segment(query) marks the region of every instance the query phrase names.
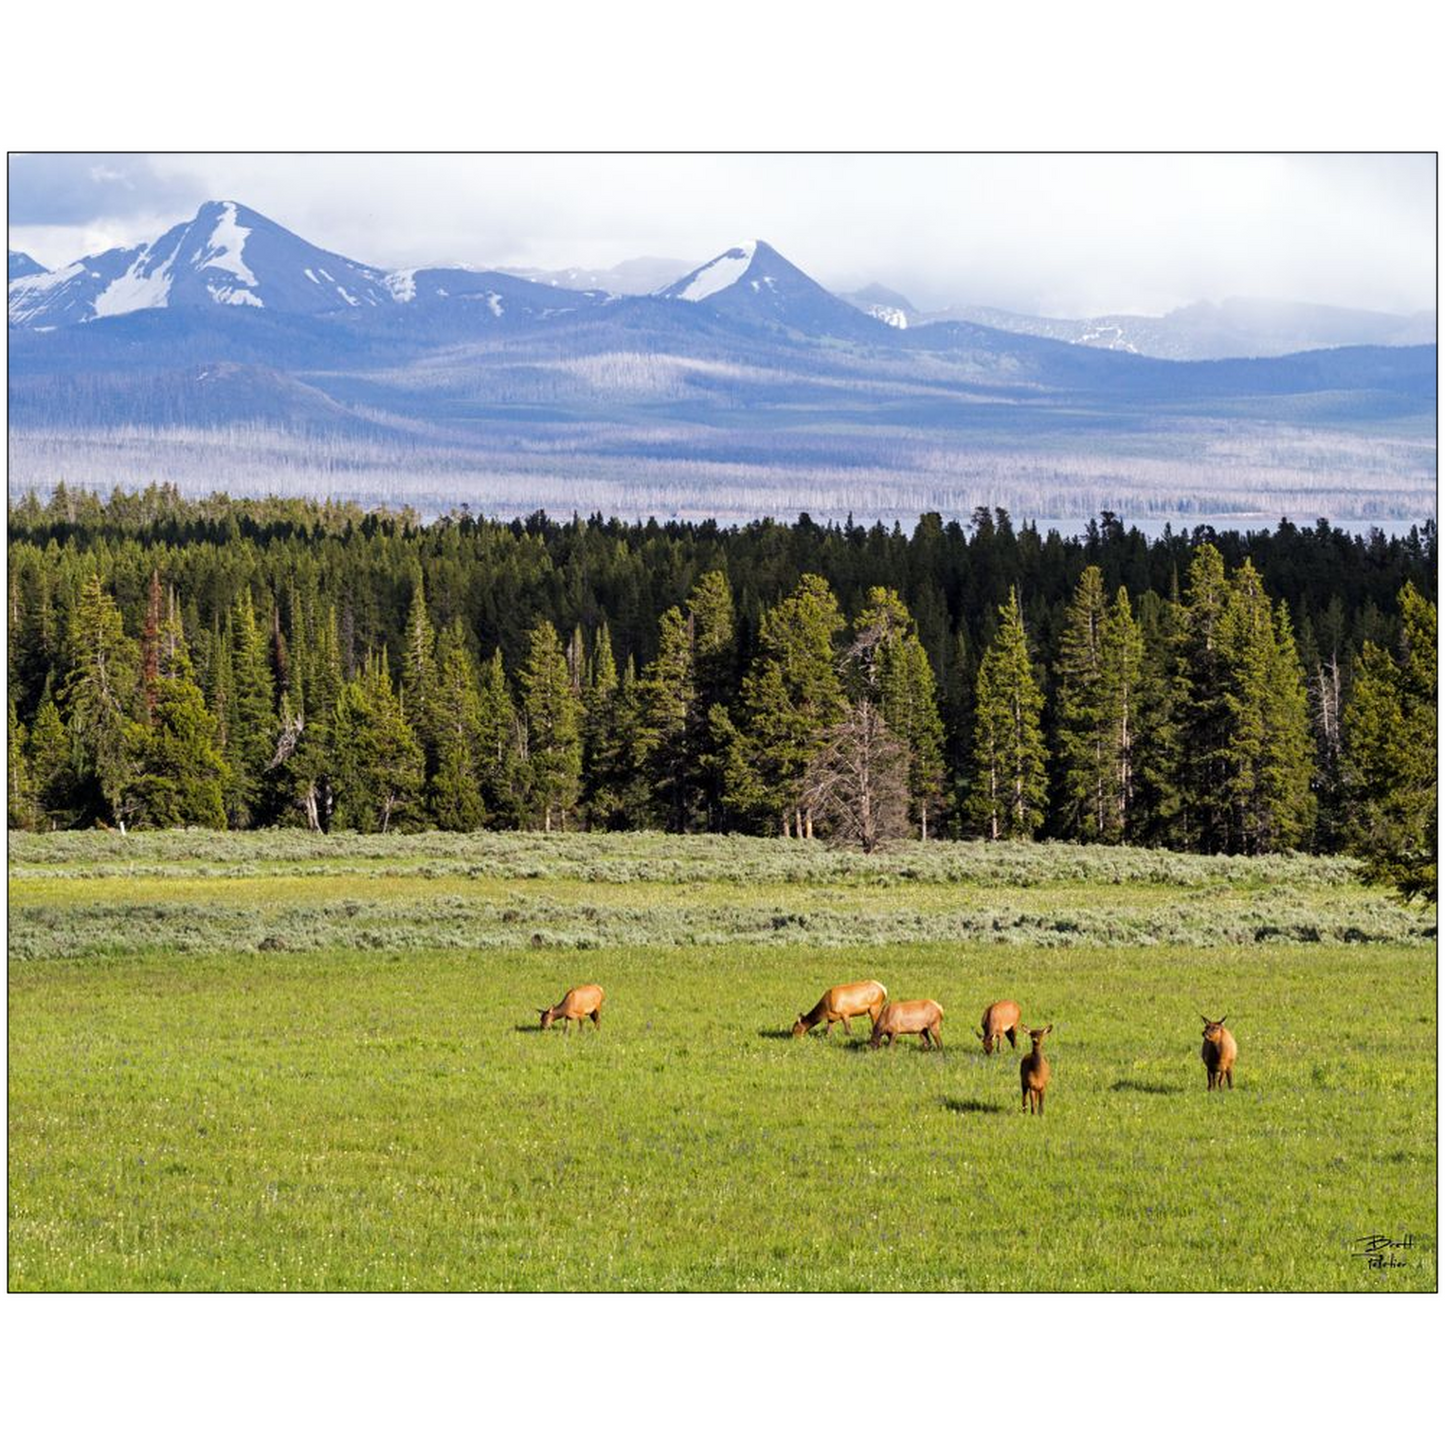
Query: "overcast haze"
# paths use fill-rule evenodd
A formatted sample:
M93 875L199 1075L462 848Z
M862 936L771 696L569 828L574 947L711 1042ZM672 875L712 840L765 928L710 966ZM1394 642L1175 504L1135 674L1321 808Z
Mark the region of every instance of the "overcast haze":
M53 267L110 246L152 239L208 199L232 199L251 206L315 243L385 268L451 262L483 266L606 267L643 254L703 261L743 239L763 237L818 280L838 290L879 281L927 310L957 302L1066 317L1125 311L1154 315L1191 301L1256 296L1401 312L1434 308L1436 168L1434 155L936 156L510 156L22 155L10 159L10 245Z

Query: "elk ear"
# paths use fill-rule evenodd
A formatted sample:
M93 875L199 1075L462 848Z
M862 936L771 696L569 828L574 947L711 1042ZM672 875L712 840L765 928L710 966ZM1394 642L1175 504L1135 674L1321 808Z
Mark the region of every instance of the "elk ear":
M1226 1017L1223 1017L1218 1021L1221 1026L1226 1022Z
M1046 1035L1052 1032L1053 1024L1051 1023L1046 1026L1043 1032Z
M979 1030L974 1030L976 1037L982 1040L984 1037L983 1033Z
M1203 1022L1207 1025L1211 1023L1211 1021L1208 1017L1201 1014L1201 1018Z

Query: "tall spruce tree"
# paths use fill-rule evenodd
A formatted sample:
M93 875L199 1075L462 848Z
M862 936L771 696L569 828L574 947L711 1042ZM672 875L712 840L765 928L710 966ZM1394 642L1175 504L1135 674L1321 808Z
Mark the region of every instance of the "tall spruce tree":
M711 722L724 754L728 806L744 819L759 824L775 819L784 835L813 836L813 817L802 796L810 760L823 747L827 732L846 713L846 702L837 669L833 641L844 621L826 580L807 573L790 596L763 614L759 627L757 653L741 687L741 716L735 723L715 706Z
M476 748L480 790L486 815L493 826L517 826L524 820L526 796L526 728L516 710L506 676L501 652L498 648L481 669L478 687L477 736Z
M855 698L866 698L876 709L890 733L904 744L907 756L906 792L909 815L926 840L943 794L943 729L937 705L935 675L913 619L901 597L892 588L871 587L864 608L853 621L854 638L849 653ZM866 736L870 724L853 710L853 733Z
M1179 730L1180 819L1179 844L1202 852L1220 852L1229 849L1235 790L1232 785L1234 714L1230 705L1231 661L1221 635L1231 595L1222 554L1209 542L1198 547L1188 567L1182 633L1176 655L1176 701Z
M694 817L693 746L697 735L697 689L693 650L693 623L676 608L670 608L661 618L658 652L644 670L638 689L634 744L634 764L648 786L651 820L674 832L687 832Z
M447 831L471 831L483 826L486 816L480 788L479 745L481 726L477 676L459 622L452 623L438 637L435 691L431 710L434 726L435 770L428 784L429 813L436 826Z
M268 639L257 623L249 588L241 589L231 610L227 645L230 692L226 702L226 722L224 728L224 757L230 774L225 806L232 827L245 827L262 823L266 811L267 771L273 757L278 729L272 691L273 679L268 656Z
M1356 667L1353 692L1344 717L1344 779L1351 806L1347 836L1351 852L1365 861L1367 879L1392 886L1404 897L1436 901L1438 882L1437 755L1438 751L1437 610L1410 582L1400 591L1401 635L1395 652L1366 639Z
M32 829L38 821L39 812L27 749L28 731L20 721L15 698L12 694L8 703L7 760L7 822L11 829Z
M364 832L386 832L419 814L425 780L423 754L393 688L384 654L370 658L361 675L342 686L336 706L332 736L336 826Z
M531 823L549 832L556 828L565 829L568 814L574 809L580 790L581 749L580 744L581 706L573 690L566 659L551 621L544 621L529 632L529 650L520 678L527 737L528 812Z
M92 807L103 820L106 815L124 832L128 813L126 797L134 772L135 734L133 717L139 674L139 648L125 633L120 612L112 596L102 588L98 573L91 573L82 585L71 627L70 654L74 662L63 693L79 783L92 792Z
M153 575L143 646L145 720L137 733L135 775L129 789L136 825L157 828L189 826L224 829L226 822L223 796L229 773L217 742L217 725L195 680L174 594L162 612L158 577Z
M78 816L77 781L73 746L47 680L36 717L27 738L27 759L37 814L37 826L51 829L73 826Z
M1010 588L1008 601L1001 606L999 628L984 655L976 683L973 783L968 812L973 824L989 839L1032 838L1042 823L1047 792L1046 753L1041 724L1043 696L1033 673L1024 623L1016 589Z
M1119 842L1129 830L1134 795L1135 745L1143 644L1124 588L1119 589L1112 607L1106 603L1101 569L1091 565L1084 570L1067 613L1058 658L1057 753L1062 769L1062 814L1065 834L1087 840Z

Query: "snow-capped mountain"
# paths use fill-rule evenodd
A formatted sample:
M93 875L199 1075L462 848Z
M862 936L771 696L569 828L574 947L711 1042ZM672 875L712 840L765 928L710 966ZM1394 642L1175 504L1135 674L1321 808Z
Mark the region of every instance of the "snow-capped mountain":
M969 510L973 476L985 465L1059 517L1074 510L1073 474L1088 465L1102 478L1087 505L1115 509L1129 496L1157 510L1180 489L1179 475L1243 417L1260 432L1256 460L1240 469L1232 453L1210 476L1211 497L1242 497L1257 511L1269 467L1280 466L1289 487L1315 464L1316 435L1336 455L1366 459L1318 503L1322 514L1362 485L1397 515L1434 496L1435 346L1345 348L1263 360L1183 362L1107 349L1096 336L1061 337L916 311L907 298L877 286L837 297L761 240L735 247L645 295L561 284L572 272L537 279L461 266L378 268L323 250L237 202L216 201L150 244L112 250L47 272L24 253L10 253L9 396L11 487L82 478L104 486L166 471L200 485L273 486L288 469L296 486L390 496L400 477L439 508L485 483L505 507L680 505L716 513L718 488L735 490L740 509L758 513L787 496L806 506L867 506ZM1328 317L1266 317L1278 335L1300 335ZM1128 436L1128 468L1111 444Z
M784 328L812 336L828 336L875 341L884 327L826 290L764 241L756 240L731 248L656 293L662 299L698 304L733 320Z
M148 245L110 250L58 269L23 275L9 285L9 322L35 329L86 322L143 310L218 305L277 310L299 315L317 315L392 304L382 273L316 247L254 211L229 200L205 203L192 220L179 224Z
M46 268L26 253L13 250L8 250L8 279L12 281L25 276L44 273Z

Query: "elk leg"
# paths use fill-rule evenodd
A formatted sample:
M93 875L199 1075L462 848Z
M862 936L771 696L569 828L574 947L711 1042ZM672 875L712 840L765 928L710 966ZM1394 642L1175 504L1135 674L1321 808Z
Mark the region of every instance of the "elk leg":
M594 1023L596 1029L600 1030L600 1007L593 1011L591 1017Z
M1038 1114L1042 1116L1044 1112L1044 1108L1045 1096L1042 1090L1037 1095Z
M1224 1077L1228 1084L1228 1087L1232 1090L1233 1085L1232 1080L1232 1068L1225 1071Z
M1010 1043L1011 1049L1016 1049L1017 1045L1015 1028L1006 1029L1005 1035Z
M851 1036L851 1032L850 1023L848 1017L844 1016L841 1020L844 1032Z

